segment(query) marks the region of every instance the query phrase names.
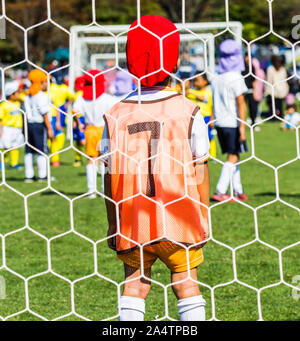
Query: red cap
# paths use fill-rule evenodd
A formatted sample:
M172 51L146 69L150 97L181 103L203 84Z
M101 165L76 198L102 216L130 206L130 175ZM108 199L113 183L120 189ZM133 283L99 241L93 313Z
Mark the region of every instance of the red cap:
M176 66L179 54L180 35L175 25L169 20L158 15L147 15L140 18L140 23L144 28L140 27L133 28L139 24L137 20L133 22L128 33L127 42L127 63L129 72L139 78L158 70L162 67L166 72L172 73ZM144 86L152 86L165 80L170 75L162 70L141 80L141 84ZM160 37L168 36L162 40L162 52L160 48L160 40L156 37L144 29L145 28ZM161 52L163 55L163 65L161 65L160 54ZM172 34L167 35L172 32Z
M84 76L78 76L77 78L76 76L74 87L75 87L75 91L78 91L83 90L84 84L85 84L85 80Z
M105 92L105 88L104 84L105 80L103 74L99 74L102 72L100 70L96 69L92 69L87 71L89 73L85 73L83 77L84 77L84 84L82 89L83 91L83 98L87 100L92 100L94 99L93 90L93 83L95 86L95 99L99 97ZM94 83L93 81L94 78Z

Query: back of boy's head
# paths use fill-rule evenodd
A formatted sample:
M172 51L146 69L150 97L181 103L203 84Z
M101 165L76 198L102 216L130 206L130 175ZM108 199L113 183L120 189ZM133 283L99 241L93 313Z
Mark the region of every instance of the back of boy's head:
M140 27L137 19L130 27L127 38L127 45L126 49L127 57L127 63L129 72L141 80L141 84L144 86L152 86L164 82L174 70L177 64L179 52L180 36L176 26L169 20L158 15L147 15L140 18ZM160 45L160 38L165 37ZM151 74L150 76L144 77L144 76Z

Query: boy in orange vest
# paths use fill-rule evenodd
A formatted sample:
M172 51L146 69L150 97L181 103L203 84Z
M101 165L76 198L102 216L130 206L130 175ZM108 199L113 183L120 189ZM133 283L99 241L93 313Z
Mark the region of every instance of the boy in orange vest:
M108 235L108 246L117 252L117 257L124 262L125 276L124 288L119 304L119 320L124 321L144 321L145 301L150 289L151 267L158 258L170 269L173 290L178 300L178 312L182 321L205 321L205 301L200 293L197 283L197 266L203 262L202 247L209 236L207 217L207 208L209 204L209 176L207 162L209 155L209 145L207 128L197 105L169 88L170 74L176 70L178 63L178 54L180 39L178 31L170 21L158 15L147 15L140 18L142 27L135 21L131 26L127 40L127 64L129 72L141 80L141 92L135 91L113 107L105 114L105 126L101 144L102 153L110 152L106 159L110 168L105 177L105 189L106 201L107 215L109 224ZM161 52L159 38L163 38ZM143 262L140 261L143 252ZM152 31L156 36L147 32Z

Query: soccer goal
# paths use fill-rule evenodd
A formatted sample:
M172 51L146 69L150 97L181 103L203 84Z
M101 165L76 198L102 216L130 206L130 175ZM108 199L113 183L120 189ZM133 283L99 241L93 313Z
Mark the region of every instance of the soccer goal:
M107 62L112 61L114 65L121 67L125 67L126 57L125 51L126 49L127 31L130 29L128 25L90 26L80 26L72 26L70 32L70 72L69 70L70 85L73 89L75 78L82 73L82 71L91 68L98 68L102 70L107 68ZM220 22L216 23L209 22L205 23L198 23L176 24L180 34L180 53L186 51L189 53L191 60L195 62L199 69L208 71L214 74L215 68L215 33L225 29L229 28L233 34L235 39L241 43L242 33L242 24L239 22Z

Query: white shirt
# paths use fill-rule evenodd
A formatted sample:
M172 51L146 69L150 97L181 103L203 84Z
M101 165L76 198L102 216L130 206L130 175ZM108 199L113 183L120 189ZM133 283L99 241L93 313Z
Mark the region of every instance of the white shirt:
M208 129L203 117L199 110L195 115L193 120L191 132L191 139L190 143L192 155L198 159L206 159L209 155L210 144L208 134ZM153 91L149 91L141 92L141 101L151 101L166 98L172 95L177 92L171 90L167 91L159 91L155 90ZM105 125L102 137L100 150L101 154L109 153L109 142L107 129L106 125ZM138 96L136 91L129 95L126 99L133 100L138 100Z
M276 85L274 87L274 97L277 98L284 98L288 95L289 88L288 84L286 80L288 77L286 70L283 66L278 70L277 71L273 65L270 65L267 70L266 81L272 85ZM265 96L272 95L272 88L270 85L266 84L265 89Z
M213 102L214 114L216 120L215 122L215 126L222 127L230 127L235 128L239 126L239 122L236 118L239 116L238 113L236 98L241 95L247 92L247 88L244 79L240 73L240 72L233 71L231 72L227 72L216 76L212 81Z
M287 126L291 128L297 128L297 127L300 123L300 114L297 112L296 112L292 114L286 114L284 118L288 123L286 123Z
M83 115L85 119L85 123L88 125L92 125L94 126L101 127L105 124L103 116L113 105L119 101L119 99L115 97L105 93L99 97L95 100L86 100L81 96L76 100L73 106L74 112L79 113Z
M48 114L46 115L50 115L50 107L48 99L48 97L44 92L40 91L36 95L32 96L27 95L24 100L24 105L28 123L44 123L44 120L43 115Z

